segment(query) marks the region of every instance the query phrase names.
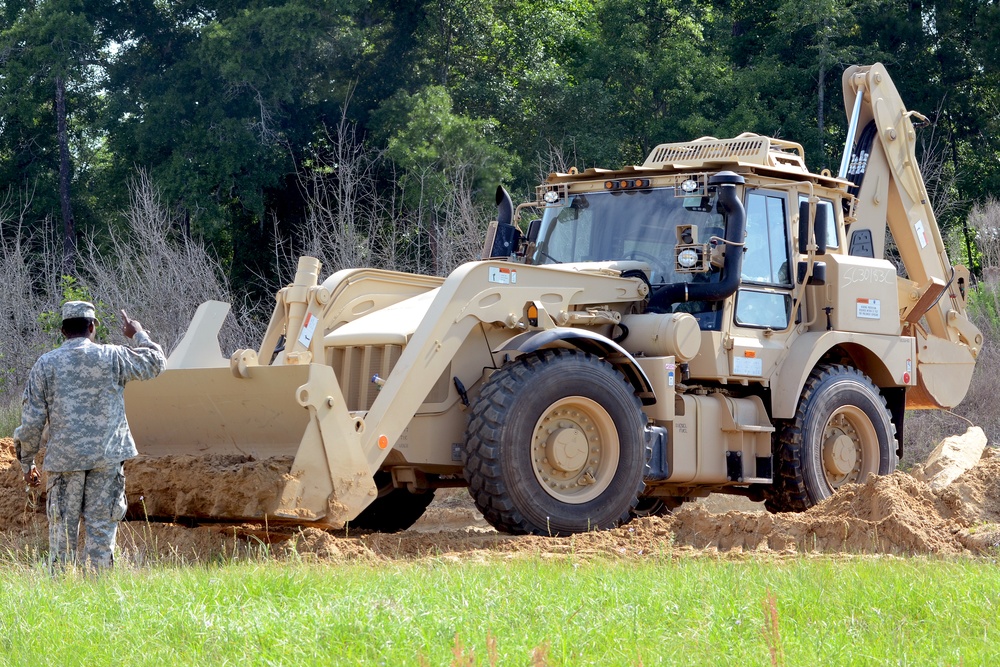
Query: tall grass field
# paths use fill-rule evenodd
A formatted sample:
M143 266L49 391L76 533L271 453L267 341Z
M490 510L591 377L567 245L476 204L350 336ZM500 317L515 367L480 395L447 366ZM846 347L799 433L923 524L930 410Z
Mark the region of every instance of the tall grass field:
M350 565L239 563L207 566L123 568L99 578L73 574L51 579L42 569L13 564L0 571L0 665L864 665L1000 665L1000 570L993 560L807 558L742 561L657 556L642 561L550 559L539 556L481 562L424 561Z

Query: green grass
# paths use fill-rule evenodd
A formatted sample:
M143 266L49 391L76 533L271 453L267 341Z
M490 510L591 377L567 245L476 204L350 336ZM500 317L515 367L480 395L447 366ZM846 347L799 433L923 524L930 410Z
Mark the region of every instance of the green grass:
M51 580L41 569L10 565L0 573L0 665L144 665L177 664L232 665L703 665L983 665L1000 663L1000 575L995 562L982 560L814 559L727 562L704 558L574 562L536 558L483 563L432 561L375 565L236 563L226 565L119 570L101 578L72 576Z

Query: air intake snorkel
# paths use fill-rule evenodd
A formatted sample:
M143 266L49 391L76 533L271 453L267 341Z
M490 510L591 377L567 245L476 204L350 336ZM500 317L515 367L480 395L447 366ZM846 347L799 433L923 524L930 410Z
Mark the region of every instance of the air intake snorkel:
M708 283L673 283L656 291L654 299L657 303L667 306L678 302L697 301L715 301L724 299L735 293L740 283L746 225L746 213L737 191L737 185L742 185L745 181L743 177L731 171L722 171L710 177L708 184L717 188L718 196L718 204L726 218L725 242L726 246L720 282Z
M498 209L497 220L490 225L484 247L482 259L500 258L509 259L517 252L521 239L521 232L513 223L515 209L509 194L502 186L498 186L496 193L496 201Z

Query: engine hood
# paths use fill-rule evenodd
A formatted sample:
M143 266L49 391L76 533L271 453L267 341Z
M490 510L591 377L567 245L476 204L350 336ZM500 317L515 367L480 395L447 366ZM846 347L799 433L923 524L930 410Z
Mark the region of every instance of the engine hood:
M440 288L436 288L391 305L344 324L324 337L324 344L328 347L338 347L376 345L394 345L405 346L414 332L426 315Z

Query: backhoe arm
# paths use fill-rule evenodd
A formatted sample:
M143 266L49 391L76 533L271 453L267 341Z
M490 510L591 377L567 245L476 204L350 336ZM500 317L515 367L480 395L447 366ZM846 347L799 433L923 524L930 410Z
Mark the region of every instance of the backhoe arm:
M843 76L845 104L851 119L849 140L854 138L850 162L846 158L840 176L849 177L857 184L857 199L849 229L852 249L865 244L856 242L870 232L872 255L880 258L884 253L886 226L896 244L908 278L899 280L901 331L918 337L918 384L908 396L908 407L953 407L965 396L983 337L966 315L966 292L970 282L967 268L951 265L916 158L916 135L912 119L921 115L907 110L883 65L848 67Z

